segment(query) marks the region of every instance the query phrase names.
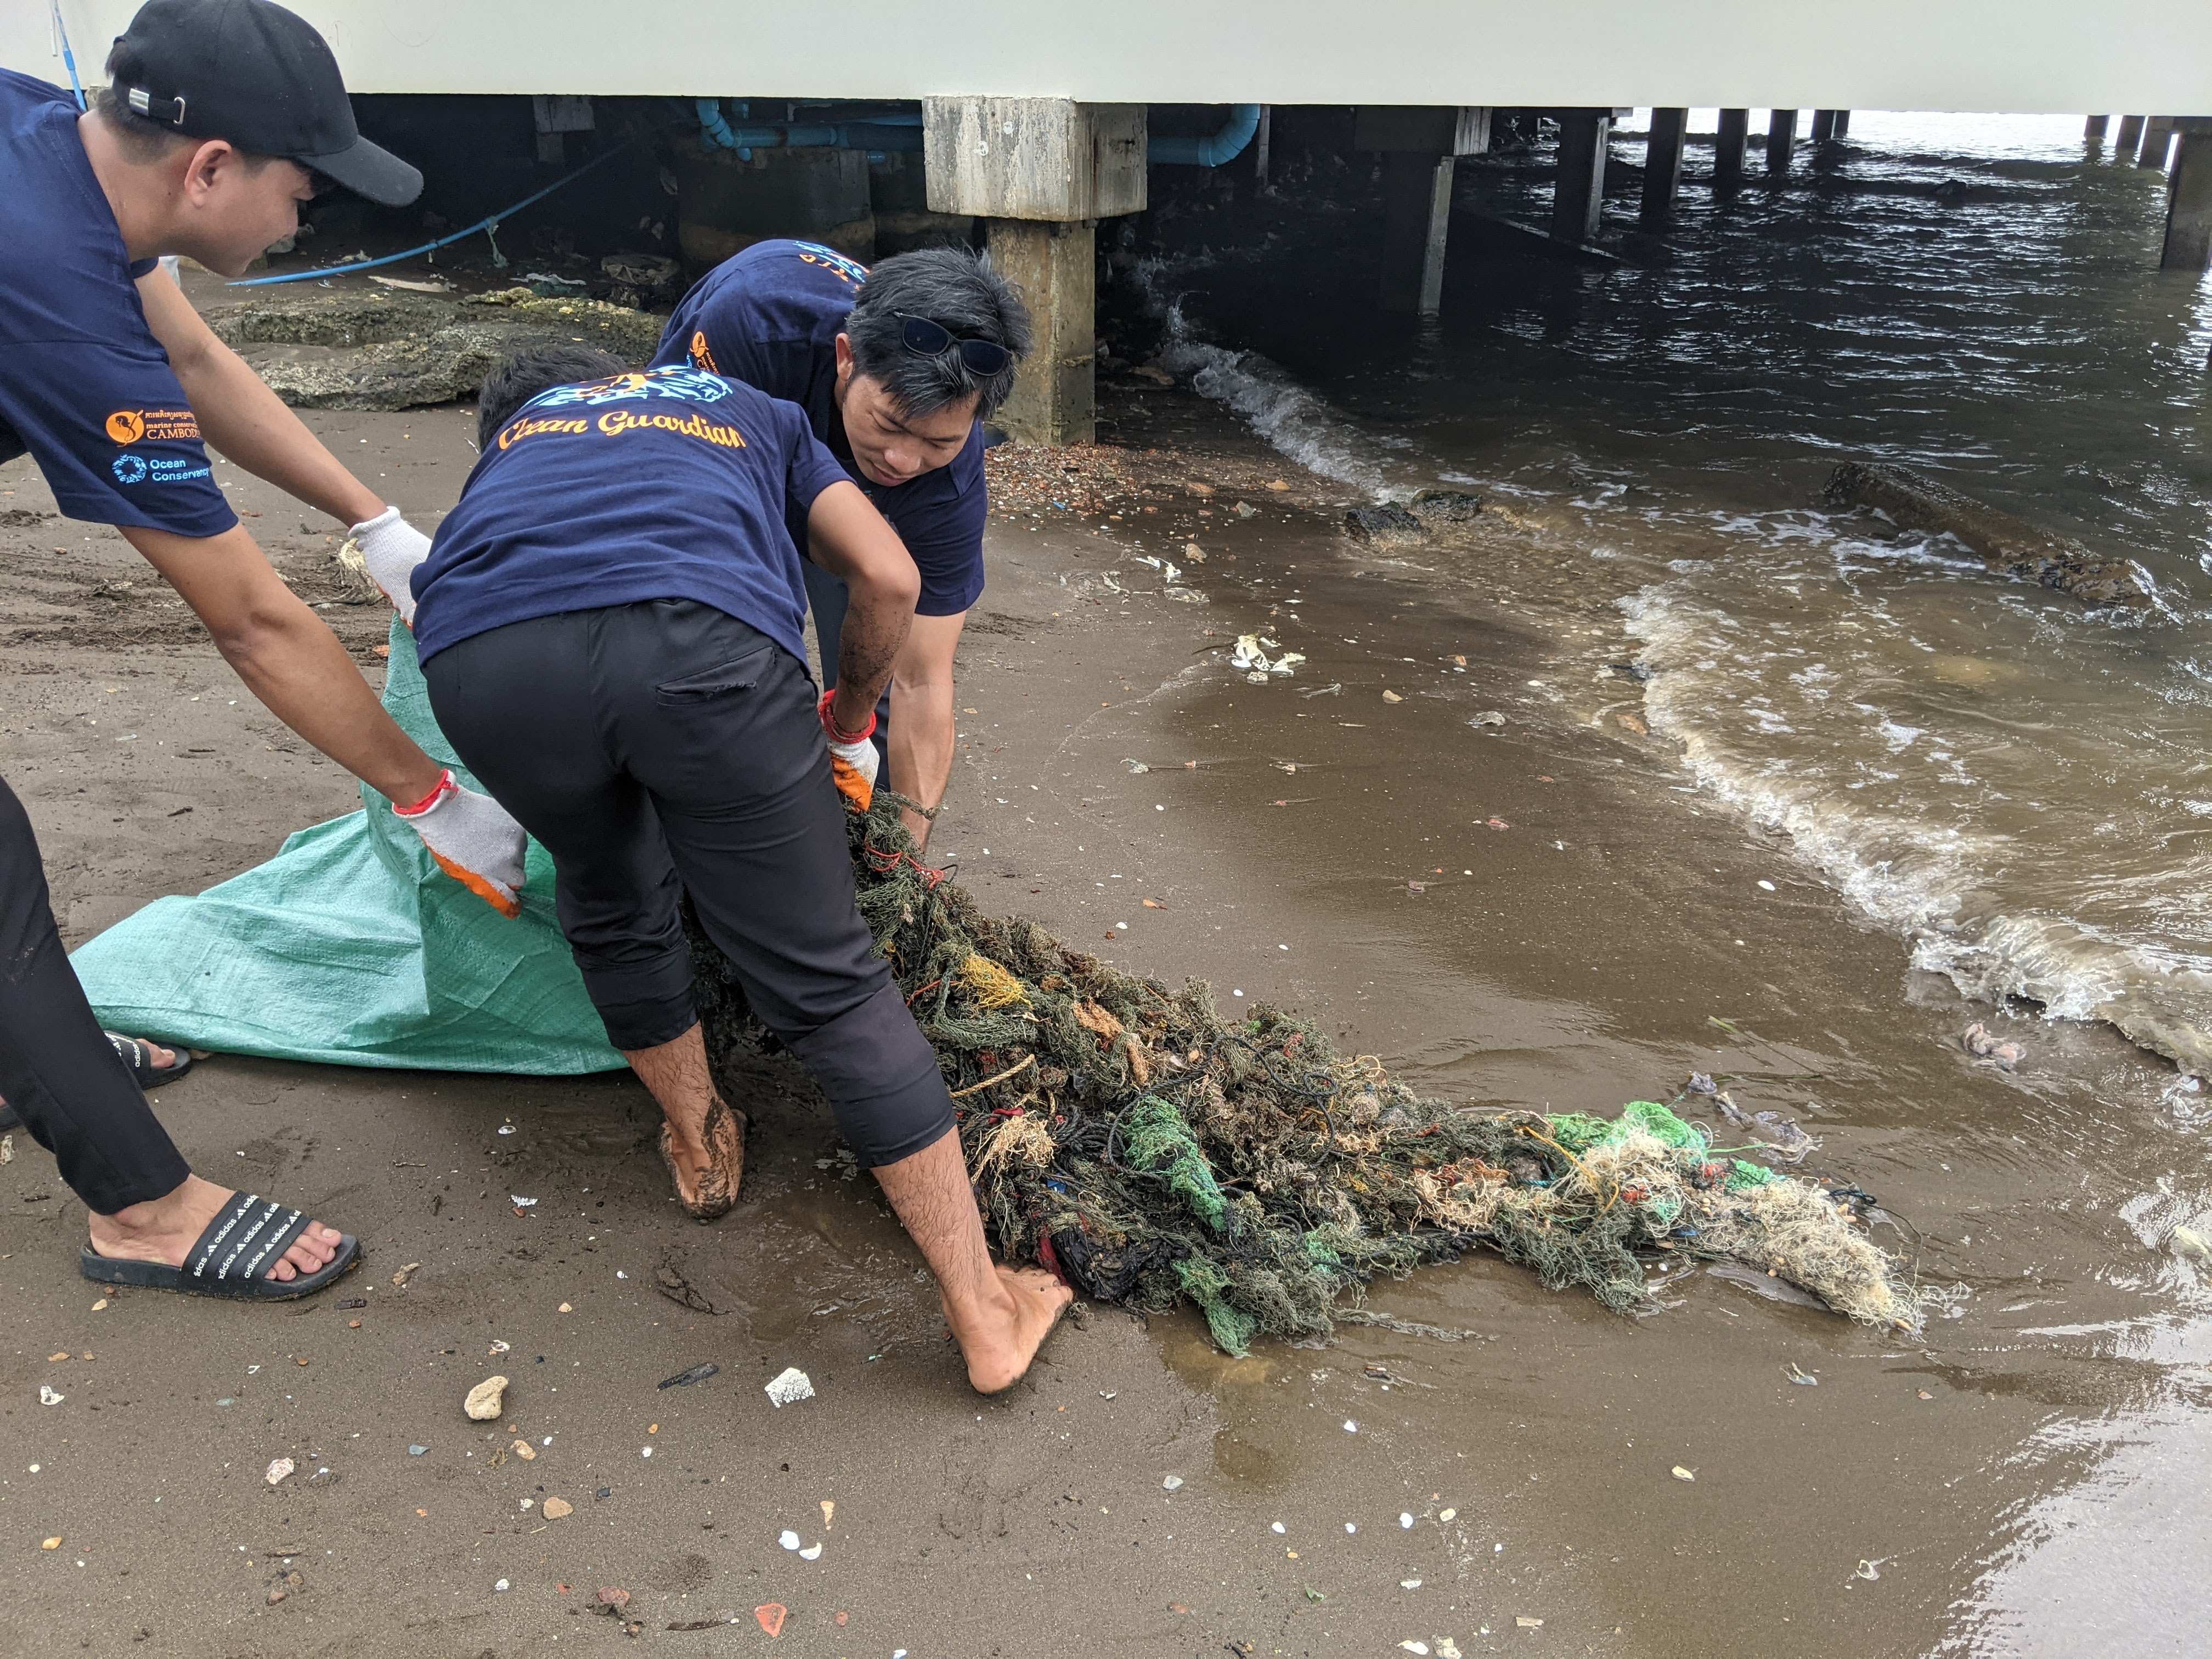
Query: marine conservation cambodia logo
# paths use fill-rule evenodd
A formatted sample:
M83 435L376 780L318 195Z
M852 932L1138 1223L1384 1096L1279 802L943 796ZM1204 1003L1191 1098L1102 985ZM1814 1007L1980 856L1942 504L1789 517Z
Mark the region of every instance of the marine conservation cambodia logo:
M129 446L145 441L198 441L202 435L195 416L190 409L119 409L111 413L103 422L106 432L118 446Z

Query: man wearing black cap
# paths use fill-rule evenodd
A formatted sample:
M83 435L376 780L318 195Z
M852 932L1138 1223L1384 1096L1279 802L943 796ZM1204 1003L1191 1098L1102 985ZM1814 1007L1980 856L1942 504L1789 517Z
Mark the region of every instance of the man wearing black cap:
M29 452L67 516L115 526L197 613L251 690L289 726L394 803L445 871L510 915L522 880L524 833L489 798L460 787L387 716L334 635L277 576L225 501L202 447L203 434L232 461L351 526L386 593L398 592L428 543L337 461L199 319L155 259L173 252L234 276L270 244L292 233L319 175L394 205L416 197L420 174L359 137L336 61L309 24L267 0L149 0L110 54L112 84L82 115L66 91L0 70L0 462ZM15 794L0 781L0 1091L93 1213L81 1270L94 1279L253 1299L309 1294L355 1264L359 1243L286 1207L193 1176L94 1018L61 948L30 823Z

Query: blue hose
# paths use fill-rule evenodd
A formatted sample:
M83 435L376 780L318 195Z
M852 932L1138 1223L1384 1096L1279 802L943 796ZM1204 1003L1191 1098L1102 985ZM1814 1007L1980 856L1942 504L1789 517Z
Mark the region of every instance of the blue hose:
M59 40L62 54L77 106L82 112L88 107L88 100L78 76L72 48L60 9L59 0L52 0L52 15Z
M504 219L545 198L625 149L636 141L634 137L601 153L553 184L507 208L445 237L390 256L300 272L230 282L227 286L255 286L275 285L362 271L416 258L496 226Z
M714 146L736 151L749 160L750 149L805 147L858 149L872 152L920 152L923 147L921 116L893 114L848 122L748 124L732 127L721 110L720 100L704 98L695 100L703 140Z
M1227 123L1215 133L1206 137L1151 136L1148 140L1149 161L1153 163L1218 167L1240 155L1257 134L1262 106L1257 104L1232 105Z

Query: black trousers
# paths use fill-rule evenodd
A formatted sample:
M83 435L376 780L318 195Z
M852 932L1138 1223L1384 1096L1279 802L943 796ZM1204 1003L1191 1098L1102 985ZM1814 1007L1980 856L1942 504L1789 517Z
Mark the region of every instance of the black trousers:
M62 1177L92 1211L105 1214L163 1196L184 1182L190 1168L154 1114L139 1085L103 1033L61 945L31 822L11 788L0 778L0 1097L15 1109L30 1136L55 1156Z
M678 906L687 890L706 933L729 960L756 1015L790 1048L827 1094L848 1141L869 1167L896 1162L932 1144L952 1127L953 1109L936 1062L857 911L844 821L805 665L767 636L726 613L689 600L659 600L548 617L476 635L437 653L423 666L433 711L458 755L493 796L549 850L556 869L556 912L611 1042L623 1050L657 1047L696 1024L690 963Z

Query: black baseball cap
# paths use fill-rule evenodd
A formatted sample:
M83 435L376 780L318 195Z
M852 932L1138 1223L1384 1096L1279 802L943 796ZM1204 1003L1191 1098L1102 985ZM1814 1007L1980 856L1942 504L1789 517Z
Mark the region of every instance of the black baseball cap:
M250 154L292 159L384 205L404 205L417 198L423 182L418 170L360 136L339 69L328 46L312 24L270 0L145 0L107 60L118 102L190 137L225 139Z

